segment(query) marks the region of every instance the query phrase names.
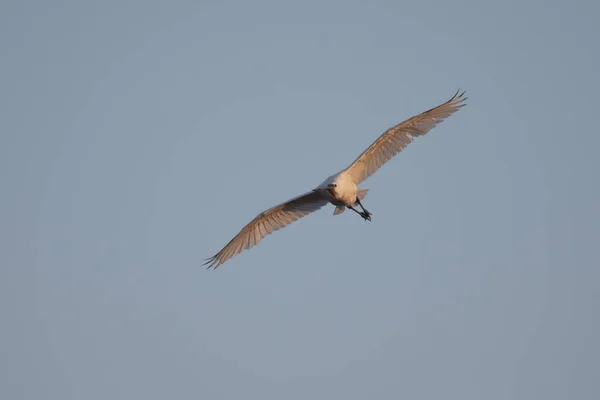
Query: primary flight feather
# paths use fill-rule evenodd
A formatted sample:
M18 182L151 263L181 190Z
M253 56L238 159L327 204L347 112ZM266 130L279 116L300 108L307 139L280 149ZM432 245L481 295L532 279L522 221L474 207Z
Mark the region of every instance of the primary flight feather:
M357 213L366 221L370 221L372 214L363 207L361 201L369 189L359 189L357 185L372 175L384 164L411 143L414 137L424 135L450 115L466 104L465 92L457 92L451 99L444 103L409 119L387 130L348 167L340 172L329 177L315 189L262 212L242 229L231 241L216 254L204 263L209 268L216 268L244 250L248 249L259 243L265 236L317 210L330 203L336 206L334 214L340 214L347 208ZM360 206L361 211L356 210L355 205Z

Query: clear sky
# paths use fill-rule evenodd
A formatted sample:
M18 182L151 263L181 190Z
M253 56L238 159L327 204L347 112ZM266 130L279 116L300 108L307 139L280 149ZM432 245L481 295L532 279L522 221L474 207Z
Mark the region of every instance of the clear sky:
M600 392L600 219L598 98L600 93L599 2L589 1L162 1L3 1L0 16L0 398L7 399L362 399L597 399ZM370 224L350 212L334 217L332 205L272 235L213 272L200 266L259 212L310 189L344 167L387 128L448 99L459 88L468 90L468 105L407 148L362 185L371 189L363 204L374 214Z

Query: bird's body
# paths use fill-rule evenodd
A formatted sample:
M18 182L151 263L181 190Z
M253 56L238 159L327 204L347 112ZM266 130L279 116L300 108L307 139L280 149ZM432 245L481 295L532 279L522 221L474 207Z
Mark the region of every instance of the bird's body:
M287 226L292 222L321 208L329 203L335 206L334 215L340 214L347 208L357 213L366 221L370 221L372 214L363 207L361 201L366 195L368 189L359 189L358 185L409 144L415 136L425 135L428 131L464 105L464 92L458 96L458 91L449 101L405 121L387 130L350 165L345 169L327 178L313 190L265 211L261 213L249 223L220 251L214 256L208 259L205 265L215 268L242 251L255 245L265 236L280 228ZM360 207L362 211L357 211L356 206Z
M336 206L353 206L356 202L358 188L356 183L348 173L344 170L329 177L314 190L320 193L332 204Z

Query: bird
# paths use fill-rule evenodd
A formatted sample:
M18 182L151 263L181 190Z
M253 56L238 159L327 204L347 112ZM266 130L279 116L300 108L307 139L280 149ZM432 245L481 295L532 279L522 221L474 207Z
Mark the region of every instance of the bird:
M333 214L338 215L349 209L361 216L366 221L372 221L372 214L363 206L362 201L369 190L357 186L372 175L389 160L405 148L416 137L425 135L433 128L466 104L466 91L459 90L447 101L431 109L408 119L386 130L346 168L330 176L312 190L262 212L242 228L240 232L215 255L204 260L203 266L215 269L243 251L255 246L266 236L277 230L287 226L297 220L320 209L329 203L335 206Z

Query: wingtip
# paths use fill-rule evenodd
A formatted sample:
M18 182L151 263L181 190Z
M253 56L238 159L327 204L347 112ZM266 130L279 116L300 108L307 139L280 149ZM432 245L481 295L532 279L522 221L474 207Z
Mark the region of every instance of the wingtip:
M454 95L448 102L449 103L460 103L457 107L461 107L467 104L463 103L469 98L465 96L466 92L466 90L461 91L461 89L458 89L456 93Z
M462 99L465 94L466 94L466 90L462 90L462 93L460 87L452 97L452 99Z
M210 257L204 260L205 262L201 265L203 266L207 266L206 270L208 270L212 268L213 270L217 269L220 263L216 255L212 257Z

